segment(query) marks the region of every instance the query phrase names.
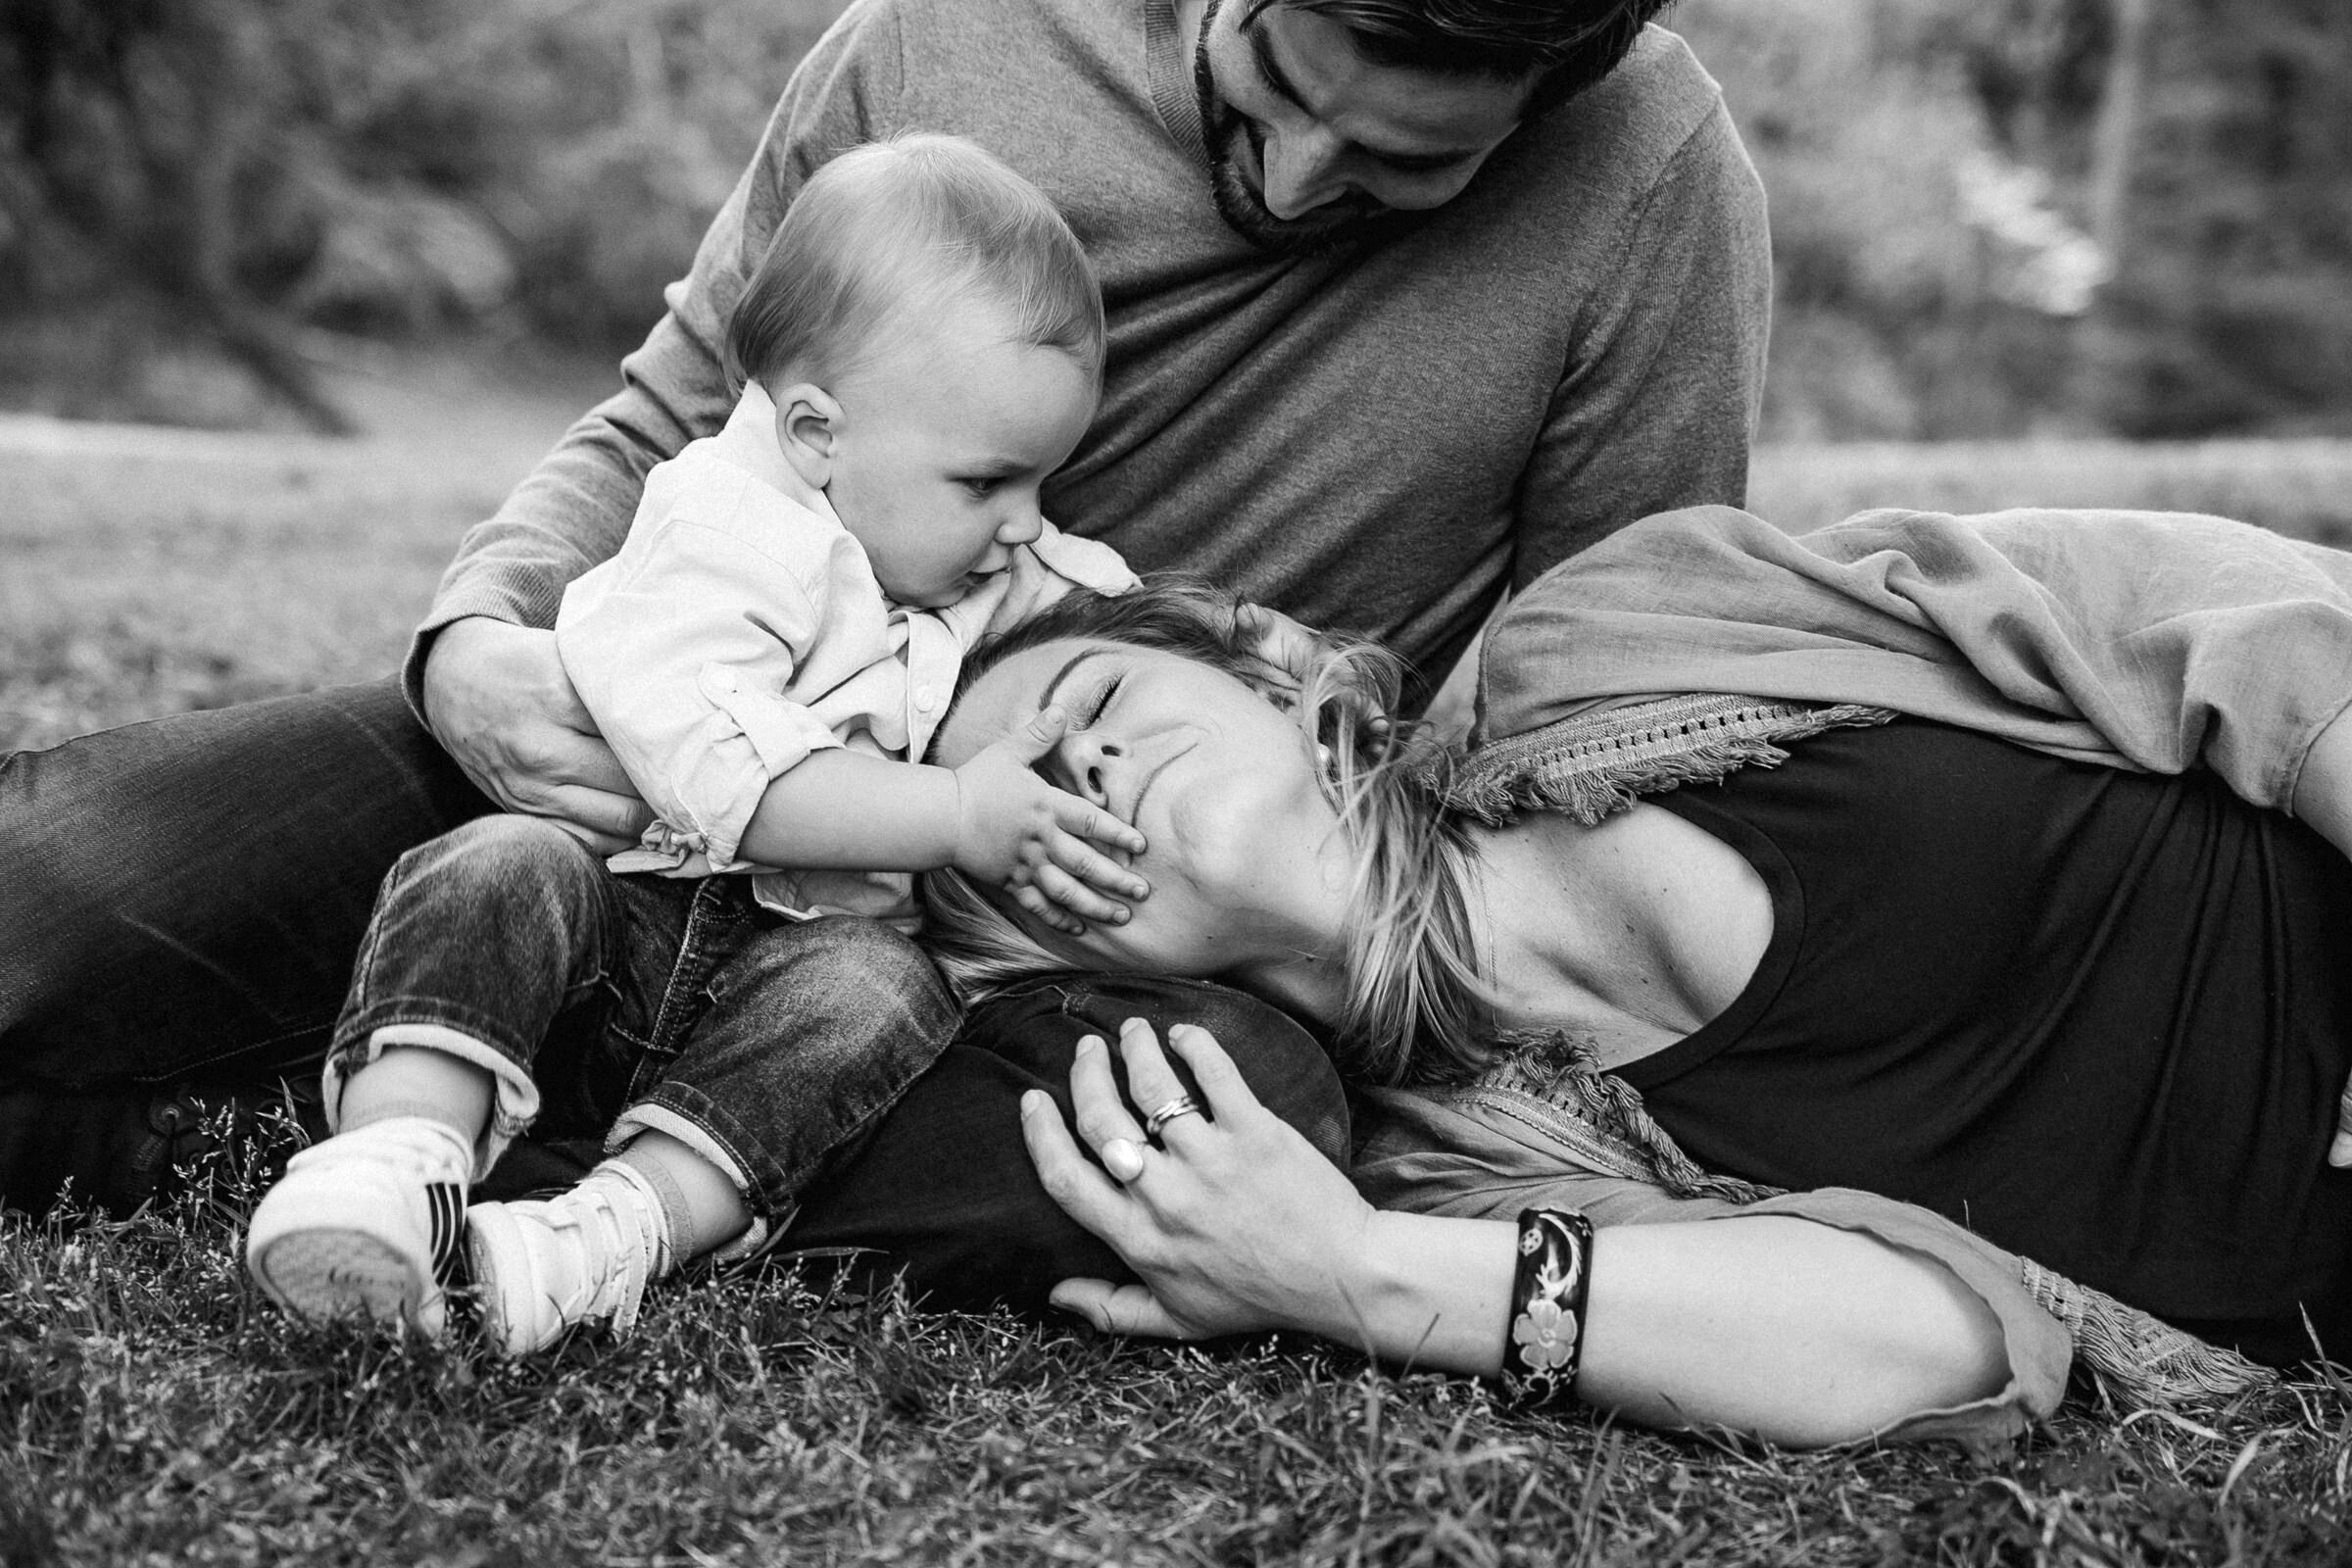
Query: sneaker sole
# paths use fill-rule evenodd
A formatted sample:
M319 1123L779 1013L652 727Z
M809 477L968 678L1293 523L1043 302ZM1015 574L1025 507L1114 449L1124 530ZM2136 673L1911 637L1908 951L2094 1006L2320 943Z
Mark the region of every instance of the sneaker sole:
M321 1229L299 1231L276 1240L253 1259L255 1277L270 1297L298 1316L312 1320L361 1318L387 1325L405 1323L437 1338L439 1325L426 1322L424 1303L429 1286L399 1251L372 1235L356 1231Z

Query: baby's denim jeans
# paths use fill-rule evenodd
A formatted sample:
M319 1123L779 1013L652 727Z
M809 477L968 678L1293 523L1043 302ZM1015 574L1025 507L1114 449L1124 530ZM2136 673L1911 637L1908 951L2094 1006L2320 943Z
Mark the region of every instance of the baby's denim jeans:
M882 924L846 915L795 922L760 908L745 878L683 879L611 873L598 854L546 819L495 814L465 823L403 855L384 881L324 1069L330 1114L344 1074L373 1057L375 1044L443 1049L490 1070L498 1084L495 1137L484 1142L480 1171L525 1129L556 1139L612 1131L612 1148L650 1128L675 1136L726 1173L770 1225L788 1220L797 1195L833 1152L855 1138L924 1071L954 1038L959 1015L931 963L905 938Z
M186 1102L314 1094L383 879L405 853L494 809L417 721L393 680L127 725L0 760L0 1203L42 1212L70 1180L77 1199L125 1214L149 1198ZM1115 1255L1061 1213L1039 1184L1019 1134L1019 1094L1034 1086L1068 1106L1070 1045L1081 1032L1111 1034L1127 1014L1210 1027L1267 1104L1344 1160L1346 1110L1337 1080L1315 1040L1272 1006L1201 982L1094 976L1043 982L975 1011L966 1029L884 1114L889 1076L938 1045L937 979L916 951L888 929L830 918L798 931L795 963L827 976L808 989L780 988L785 1010L839 1006L840 1054L880 1051L875 1077L850 1075L815 1111L816 1140L843 1135L832 1161L808 1183L786 1246L859 1250L939 1302L1041 1307L1053 1282L1073 1273L1128 1277ZM681 1048L663 994L632 1003L624 1031L598 1048L593 1006L558 1019L531 1060L543 1104L533 1140L516 1147L486 1188L505 1195L584 1170L558 1130L601 1137L633 1093L691 1083L707 1090L685 1111L724 1128L723 1109L751 1126L725 1134L730 1149L779 1136L764 1104L709 1092L710 1078L677 1079L662 1052ZM808 1083L787 1038L734 1033L742 1014L722 978L703 1028L719 1051L775 1049L791 1082ZM787 1189L816 1154L791 1152L761 1182ZM682 940L705 894L689 883L677 920Z

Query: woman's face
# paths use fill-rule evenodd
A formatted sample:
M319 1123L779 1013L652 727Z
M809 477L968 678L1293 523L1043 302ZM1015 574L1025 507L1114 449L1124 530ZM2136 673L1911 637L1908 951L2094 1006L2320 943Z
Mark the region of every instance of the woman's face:
M932 758L951 768L1018 730L1051 703L1068 713L1068 733L1037 766L1044 777L1138 828L1148 845L1133 865L1152 887L1123 927L1091 922L1086 936L1072 939L1029 928L1083 963L1186 975L1240 975L1338 954L1348 860L1336 810L1320 788L1312 746L1294 718L1236 677L1182 656L1095 639L1049 643L1008 658L972 683L945 723Z

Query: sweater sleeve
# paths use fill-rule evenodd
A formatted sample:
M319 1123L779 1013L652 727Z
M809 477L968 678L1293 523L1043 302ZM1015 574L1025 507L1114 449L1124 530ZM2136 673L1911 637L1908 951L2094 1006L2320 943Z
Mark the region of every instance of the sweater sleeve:
M687 276L664 289L666 313L621 367L623 388L578 420L490 518L467 531L412 644L404 669L404 689L421 719L423 667L435 634L455 619L479 615L529 627L552 627L566 583L619 550L650 468L722 424L732 402L720 360L726 320L791 199L812 172L843 150L895 129L901 95L898 24L889 0L861 0L848 9L796 69L768 122L756 154L705 234Z
M2062 756L2155 772L2208 765L2252 805L2287 808L2313 741L2352 701L2352 556L2218 517L2159 513L2021 511L1971 517L1894 510L1869 513L1797 538L1730 509L1699 509L1649 519L1567 564L1520 598L1490 637L1481 676L1487 740L1531 733L1603 698L1708 691L1803 702L1868 704L1962 725Z
M1770 249L1762 186L1720 101L1678 149L1624 223L1614 273L1584 307L1575 358L1558 384L1523 476L1511 582L1516 591L1573 553L1648 514L1684 506L1743 503L1750 442L1761 400L1771 291Z

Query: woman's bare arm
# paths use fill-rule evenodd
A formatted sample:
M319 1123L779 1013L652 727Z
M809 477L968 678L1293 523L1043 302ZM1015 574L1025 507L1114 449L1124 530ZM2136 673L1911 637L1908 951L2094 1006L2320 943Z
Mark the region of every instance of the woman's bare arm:
M2292 797L2292 812L2348 857L2352 857L2352 708L2348 708L2324 728L2305 755Z
M2352 858L2352 709L2345 710L2327 726L2306 753L2292 798L2292 813ZM2328 1154L2329 1165L2340 1167L2352 1166L2352 1083L2347 1083L2338 1100L2338 1127Z
M1046 1096L1024 1102L1024 1130L1049 1193L1123 1255L1147 1283L1115 1288L1098 1281L1065 1282L1054 1299L1109 1331L1190 1337L1280 1327L1307 1330L1399 1362L1476 1374L1494 1374L1503 1361L1516 1235L1511 1224L1375 1211L1299 1135L1258 1104L1213 1039L1180 1026L1169 1042L1193 1068L1216 1120L1184 1115L1162 1128L1163 1149L1150 1147L1112 1081L1105 1048L1083 1048L1072 1075L1080 1134L1124 1180L1111 1180L1085 1158ZM1940 1264L1854 1233L1785 1216L1604 1229L1596 1238L1579 1396L1653 1425L1729 1425L1790 1446L1865 1438L1922 1412L1991 1396L2009 1381L2001 1332L1992 1312ZM1156 1103L1182 1092L1148 1026L1131 1022L1120 1041L1138 1102Z

